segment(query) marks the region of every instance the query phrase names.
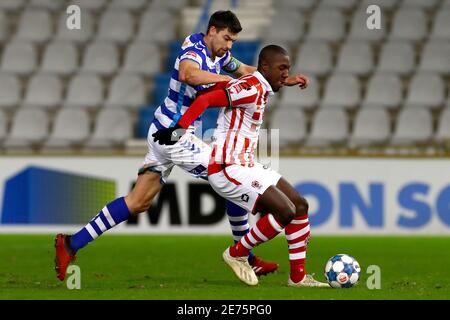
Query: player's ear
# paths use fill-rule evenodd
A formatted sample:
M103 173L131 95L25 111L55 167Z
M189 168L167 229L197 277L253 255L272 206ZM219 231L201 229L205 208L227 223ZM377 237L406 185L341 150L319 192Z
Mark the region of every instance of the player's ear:
M208 31L209 34L216 34L217 32L217 30L215 26L211 26L209 30Z
M267 62L263 61L261 64L262 69L265 73L266 72L268 71L270 66L269 65Z

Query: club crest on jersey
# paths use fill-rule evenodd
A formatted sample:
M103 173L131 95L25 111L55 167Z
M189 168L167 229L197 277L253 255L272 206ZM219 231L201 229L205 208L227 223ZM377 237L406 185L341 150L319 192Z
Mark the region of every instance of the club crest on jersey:
M251 185L252 187L256 189L259 189L263 186L259 183L260 182L256 180L252 182Z

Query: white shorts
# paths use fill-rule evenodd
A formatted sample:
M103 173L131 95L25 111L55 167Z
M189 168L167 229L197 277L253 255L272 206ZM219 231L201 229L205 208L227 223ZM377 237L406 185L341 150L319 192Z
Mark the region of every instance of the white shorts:
M188 173L197 178L207 179L207 170L209 161L211 154L211 147L200 139L190 132L186 132L176 144L172 145L161 145L153 140L152 134L157 131L157 129L154 124L151 124L147 138L148 152L144 161L144 166L149 167L150 171L156 172L161 174L161 182L165 183L167 178L170 174L172 168L176 165Z
M279 173L259 163L255 163L255 166L250 168L239 165L232 165L228 166L220 172L209 175L209 182L213 189L221 196L250 212L254 213L256 203L260 195L264 193L271 185L276 185L281 177Z

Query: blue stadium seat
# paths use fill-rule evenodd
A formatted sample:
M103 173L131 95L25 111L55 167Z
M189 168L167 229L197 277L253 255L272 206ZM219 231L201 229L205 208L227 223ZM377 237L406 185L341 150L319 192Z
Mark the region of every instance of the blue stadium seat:
M251 65L253 64L254 58L260 45L260 41L237 41L233 46L231 50L231 53L232 51L234 57L235 57L240 61L246 64Z
M208 108L202 116L201 138L208 143L214 131L209 129L214 129L216 128L216 124L219 112L220 112L220 108ZM200 132L198 129L196 132L196 136L200 136ZM206 133L207 130L211 130L207 132Z
M154 79L155 87L154 85L153 98L153 104L156 105L160 105L164 100L167 95L170 81L171 77L171 73L162 73L155 75Z
M166 70L171 70L174 68L174 64L176 59L178 55L181 51L181 46L183 42L176 40L178 41L173 41L169 43L169 54L166 67Z
M135 129L136 138L145 138L147 137L148 129L150 125L154 118L154 112L156 111L157 107L158 106L147 106L140 109L138 114L138 118Z

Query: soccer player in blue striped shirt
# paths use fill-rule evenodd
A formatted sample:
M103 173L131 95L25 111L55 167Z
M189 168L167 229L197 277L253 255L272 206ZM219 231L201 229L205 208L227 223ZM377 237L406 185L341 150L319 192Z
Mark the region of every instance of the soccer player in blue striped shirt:
M183 43L181 52L176 59L166 98L155 112L155 118L149 129L148 140L148 151L134 188L127 196L118 198L105 206L86 226L71 236L58 234L56 238L56 251L55 268L59 279L64 280L69 263L75 259L76 252L105 232L124 221L128 220L131 215L147 211L153 199L161 189L175 164L195 177L207 179L207 169L211 151L209 146L194 135L195 128L202 124L200 117L177 144L171 146L161 145L154 141L151 135L160 129L174 126L199 93L218 83L225 83L233 78L219 73L223 70L237 77L254 72L256 68L242 63L232 56L230 50L242 28L238 19L231 11L218 11L213 14L209 21L206 34L199 33L188 36ZM227 202L227 213L235 242L249 232L248 212L231 202ZM264 261L251 253L249 260L257 275L263 275L274 271L278 268L278 264ZM302 74L287 79L286 84L291 86L297 85L304 89L309 82Z

